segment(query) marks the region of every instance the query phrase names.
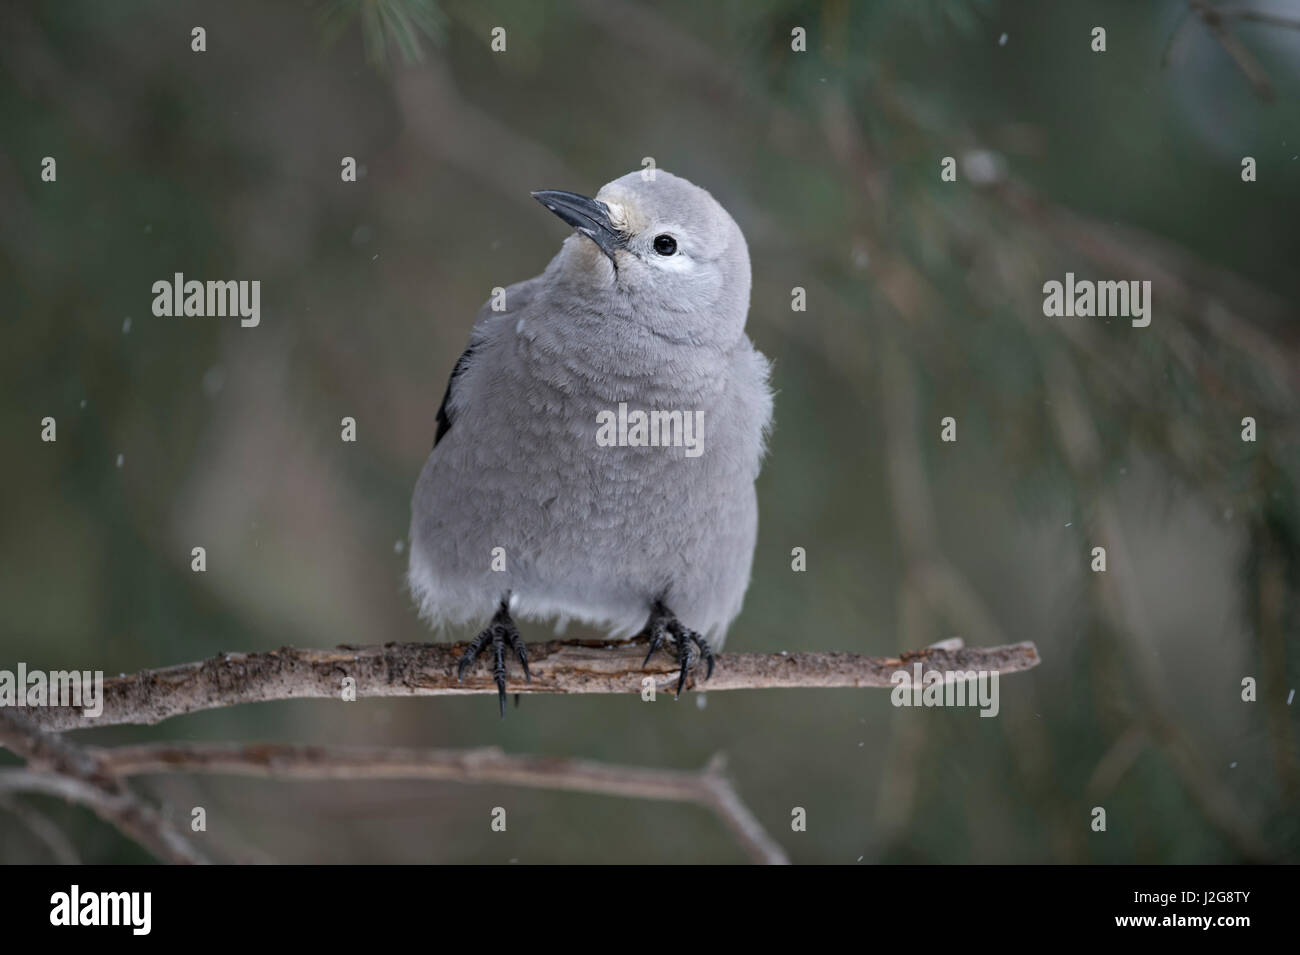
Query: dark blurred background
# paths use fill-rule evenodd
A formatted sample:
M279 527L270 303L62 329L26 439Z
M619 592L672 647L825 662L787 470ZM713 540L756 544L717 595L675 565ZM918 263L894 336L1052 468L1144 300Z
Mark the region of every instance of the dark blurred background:
M1001 681L1001 711L895 709L884 691L740 691L643 704L637 697L531 697L499 723L491 698L280 702L198 713L155 726L75 733L80 741L265 740L440 747L483 747L690 770L722 751L739 792L796 862L1226 862L1300 858L1297 714L1300 533L1297 432L1300 150L1300 29L1252 18L1227 19L1238 57L1180 0L694 3L360 0L0 3L0 300L3 435L0 665L132 672L231 651L426 640L403 584L408 504L447 377L490 290L540 273L565 234L529 190L594 191L647 158L711 190L747 233L755 276L749 335L775 363L776 425L759 489L761 519L753 582L728 651L841 649L883 656L959 635L971 646L1035 640L1043 665ZM282 782L174 775L137 781L181 823L206 806L204 848L218 858L303 861L740 862L744 854L707 810L645 800L449 783ZM1043 317L1042 284L1066 275L1153 281L1152 323ZM153 317L151 284L178 271L197 279L261 279L261 321ZM65 831L86 862L149 858L85 810L24 796ZM16 815L0 806L0 861L45 861L49 852ZM1300 22L1300 2L1246 5ZM958 419L957 444L938 442L941 417ZM1107 546L1108 572L1089 572L1090 549ZM508 832L489 831L492 806L508 807ZM338 440L343 415L358 420L357 444ZM341 157L357 157L359 182L340 181ZM58 443L39 441L44 416L58 419ZM942 157L958 159L958 182L940 182ZM193 546L207 547L208 572L190 572ZM41 157L57 158L57 183L40 181ZM1107 832L1090 831L1091 807L1107 808ZM1259 702L1241 702L1245 676L1259 679ZM794 806L808 810L807 832L789 830ZM793 286L807 289L807 312L790 311ZM1259 441L1240 440L1245 415L1257 418ZM791 572L794 546L807 548L808 571ZM192 27L206 28L207 52L191 52ZM1242 157L1257 160L1258 181L1242 182ZM807 29L807 53L790 50L795 26ZM489 49L494 26L506 28L506 52ZM1091 51L1093 27L1106 27L1106 52Z

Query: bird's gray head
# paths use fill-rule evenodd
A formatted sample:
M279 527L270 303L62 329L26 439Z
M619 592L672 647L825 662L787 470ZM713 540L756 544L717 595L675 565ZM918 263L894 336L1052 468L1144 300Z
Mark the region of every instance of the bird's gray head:
M550 266L556 281L588 300L599 301L610 321L628 320L663 338L684 343L728 346L742 333L749 303L751 276L746 240L733 219L706 190L662 170L632 172L603 186L594 199L559 190L532 193L543 205L577 230Z

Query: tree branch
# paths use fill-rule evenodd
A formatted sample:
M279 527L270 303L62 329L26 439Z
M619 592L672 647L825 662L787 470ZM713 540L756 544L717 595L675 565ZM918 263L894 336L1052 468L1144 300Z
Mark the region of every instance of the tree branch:
M179 714L260 701L309 698L342 700L345 677L355 680L355 697L436 696L497 692L489 672L480 668L458 683L457 665L466 645L409 643L324 650L286 648L262 652L223 654L211 659L104 680L103 713L90 718L74 707L38 707L25 711L33 722L51 731L125 724L152 725ZM1030 669L1040 662L1034 643L1025 642L1002 647L950 649L929 648L891 657L869 657L852 653L738 654L718 656L716 672L707 683L697 680L698 668L688 679L688 686L711 691L776 688L891 687L890 675L919 661L924 671L979 670L1009 673ZM530 645L531 682L512 681L512 693L639 693L647 676L653 678L657 692L672 692L679 672L672 660L659 654L643 669L646 644L637 640L606 642L567 640Z
M37 726L28 716L8 707L0 708L0 743L29 762L28 767L0 769L0 793L36 792L60 797L91 809L102 819L164 861L192 864L208 861L158 811L133 793L105 769L97 751L78 746Z
M1260 99L1270 103L1274 98L1274 90L1267 74L1256 58L1239 40L1226 22L1222 11L1211 5L1208 0L1188 0L1189 5L1219 42L1240 70ZM1232 15L1243 19L1248 11L1236 11Z
M18 800L7 795L0 795L0 809L13 815L28 831L53 857L56 863L62 865L76 865L81 863L80 856L71 842L58 826L44 814Z
M447 751L270 744L150 744L106 749L73 745L51 731L121 724L153 724L178 714L257 701L297 698L341 698L345 679L355 680L355 697L418 696L497 692L487 673L473 673L461 684L455 676L464 644L391 644L387 646L224 654L209 660L105 680L102 714L88 718L72 706L0 711L0 741L32 764L24 769L0 769L0 792L36 792L59 796L87 806L159 856L174 861L204 861L157 812L140 801L122 783L128 776L168 772L222 773L288 779L437 779L466 783L485 782L693 803L715 812L754 861L770 864L788 863L784 850L769 836L724 775L720 758L698 772L604 765L579 760L534 756L508 756L497 749ZM956 639L886 659L846 653L720 655L708 689L800 687L892 687L891 675L919 663L923 672L974 671L1018 672L1039 664L1033 643L969 650ZM639 693L647 676L664 692L676 684L677 671L671 660L657 660L643 669L644 641L601 642L570 640L534 645L529 653L533 680L513 689L541 693Z
M527 755L507 755L496 747L468 750L444 750L279 744L163 743L119 747L95 751L105 770L119 777L174 772L226 774L272 778L279 780L371 780L416 779L498 784L692 803L713 811L729 828L753 861L764 864L789 864L783 848L770 837L725 776L723 761L717 756L704 770L695 772L603 764L574 759Z
M1294 29L1300 29L1300 19L1281 14L1249 8L1235 7L1217 7L1217 12L1220 17L1239 19L1243 21L1261 23L1272 26Z

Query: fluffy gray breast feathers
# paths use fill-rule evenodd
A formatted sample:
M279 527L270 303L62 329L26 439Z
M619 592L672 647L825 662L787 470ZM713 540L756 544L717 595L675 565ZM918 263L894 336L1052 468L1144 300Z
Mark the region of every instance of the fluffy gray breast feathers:
M593 198L557 189L533 193L537 200L573 230L540 276L499 290L482 309L438 408L434 451L427 458L413 497L409 581L424 616L436 624L457 623L501 618L580 619L622 636L659 627L672 638L674 625L716 649L740 607L749 578L758 522L754 488L772 411L768 364L744 333L752 282L745 238L734 220L706 190L658 169L652 177L637 171L605 185Z

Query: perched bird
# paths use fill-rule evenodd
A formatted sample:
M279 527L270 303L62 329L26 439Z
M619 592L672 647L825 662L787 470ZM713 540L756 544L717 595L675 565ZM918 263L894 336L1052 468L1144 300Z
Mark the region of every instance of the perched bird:
M651 640L645 664L665 642L681 664L677 693L702 657L711 676L714 658L747 590L757 529L755 488L772 412L768 362L744 333L752 280L746 242L737 224L709 193L680 177L656 170L634 172L605 185L593 199L561 190L532 193L542 205L575 229L541 275L512 286L483 306L438 410L436 437L413 494L408 581L423 616L434 625L489 621L460 660L460 678L490 646L503 717L508 660L513 654L529 679L526 647L513 620L582 620L622 637L641 632Z

